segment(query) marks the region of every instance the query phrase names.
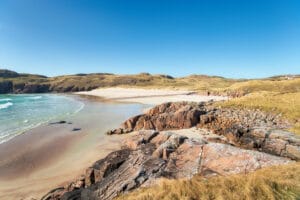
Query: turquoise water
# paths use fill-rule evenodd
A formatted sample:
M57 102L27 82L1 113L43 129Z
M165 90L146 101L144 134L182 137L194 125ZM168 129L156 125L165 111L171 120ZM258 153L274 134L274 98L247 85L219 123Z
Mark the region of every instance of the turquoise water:
M0 95L0 143L2 143L25 131L38 126L49 121L59 120L66 116L68 116L76 113L84 107L84 103L67 96L51 94L23 94L21 95Z

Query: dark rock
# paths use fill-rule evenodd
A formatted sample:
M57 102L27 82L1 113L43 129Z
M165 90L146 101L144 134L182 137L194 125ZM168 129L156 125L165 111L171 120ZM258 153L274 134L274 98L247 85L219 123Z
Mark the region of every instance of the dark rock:
M62 120L61 121L53 122L49 123L49 125L62 124L68 123L66 121Z
M48 84L25 84L24 88L23 89L22 93L45 93L50 92L50 85Z
M80 128L73 128L72 131L80 131L82 129Z
M10 81L3 81L1 82L0 83L0 94L12 93L13 91L13 83Z
M25 85L25 83L14 83L13 85L13 89L14 93L22 93L24 89Z

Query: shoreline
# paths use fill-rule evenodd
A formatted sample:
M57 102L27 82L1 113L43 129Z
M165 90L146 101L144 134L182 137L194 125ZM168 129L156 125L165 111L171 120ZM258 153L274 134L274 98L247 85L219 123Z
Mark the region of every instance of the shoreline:
M16 136L7 142L0 144L0 158L7 158L5 159L0 159L0 198L13 199L20 198L24 199L39 198L51 189L56 188L65 184L84 173L87 168L96 161L104 157L109 153L119 149L121 141L130 136L129 135L107 136L103 135L110 128L116 127L127 118L139 113L124 112L121 116L116 117L106 117L111 124L106 128L102 128L102 131L96 131L98 122L96 116L100 114L101 110L97 111L93 108L87 111L85 111L89 106L98 104L111 105L111 109L116 106L127 107L138 105L140 114L154 105L169 101L175 102L184 100L189 101L199 101L222 100L229 99L226 97L219 97L198 95L190 91L150 90L143 89L109 88L104 89L99 89L88 92L80 92L72 94L62 94L84 102L86 106L74 115L65 120L73 123L58 124L50 125L46 122L36 127ZM70 129L78 126L81 130L74 132ZM107 109L108 114L115 111ZM8 159L6 155L10 155ZM90 121L88 123L87 117ZM15 190L17 186L19 189Z
M56 96L63 96L68 98L72 100L72 101L76 101L82 105L78 108L79 109L73 111L73 112L66 114L63 116L56 115L49 118L36 123L29 126L25 127L22 129L15 131L8 139L0 141L0 145L9 141L21 135L25 134L29 131L39 127L42 126L44 126L52 122L59 121L60 121L60 117L61 118L71 117L75 115L83 109L85 105L84 102L86 100L80 100L77 98L76 100L76 95L69 94L51 93L43 93L41 94L37 93L34 93L30 94L8 94L8 96L16 96L22 95L26 96L31 95L36 95L28 98L34 98L39 97L40 99L42 95L45 96L49 95ZM24 120L27 121L28 121L28 119ZM8 99L12 100L9 98L8 98Z
M0 199L25 199L40 198L51 189L61 186L83 173L87 167L97 160L101 159L109 153L120 148L120 142L128 136L118 137L109 137L104 134L107 130L119 124L134 113L142 113L142 106L135 104L123 104L110 102L96 101L76 95L72 98L77 98L87 104L83 109L73 116L68 116L63 120L73 123L51 124L46 123L22 133L8 141L0 144ZM118 109L122 111L128 109L128 113L117 114ZM73 132L74 128L80 129Z

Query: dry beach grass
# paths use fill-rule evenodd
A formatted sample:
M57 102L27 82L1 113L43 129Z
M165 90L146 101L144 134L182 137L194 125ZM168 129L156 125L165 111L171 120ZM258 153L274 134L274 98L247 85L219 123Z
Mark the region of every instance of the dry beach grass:
M246 174L233 175L225 177L214 177L209 179L205 179L200 176L196 176L189 180L163 180L160 184L150 188L139 189L131 193L118 197L117 200L177 200L211 200L215 199L222 200L267 200L265 199L272 200L278 199L294 200L300 198L300 162L282 166L278 166L262 169L252 173Z
M256 109L260 109L269 112L277 113L281 113L283 117L288 119L291 122L292 126L290 130L291 131L297 134L300 134L300 92L290 93L266 92L256 92L240 98L232 99L230 101L219 103L216 105L227 107L236 107Z

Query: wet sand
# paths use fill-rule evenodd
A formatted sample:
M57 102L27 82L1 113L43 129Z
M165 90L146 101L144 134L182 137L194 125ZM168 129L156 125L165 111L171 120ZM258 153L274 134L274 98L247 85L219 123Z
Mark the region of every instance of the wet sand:
M144 108L142 105L134 104L123 104L108 102L101 102L79 98L85 103L85 107L76 115L61 119L72 123L56 124L51 125L46 124L31 130L14 138L11 140L0 145L0 199L23 199L40 198L51 189L64 185L67 182L74 179L84 172L86 168L96 161L102 158L110 152L119 148L121 142L126 136L106 136L104 132L117 126L128 117L142 112ZM75 128L81 129L77 131L71 131Z

